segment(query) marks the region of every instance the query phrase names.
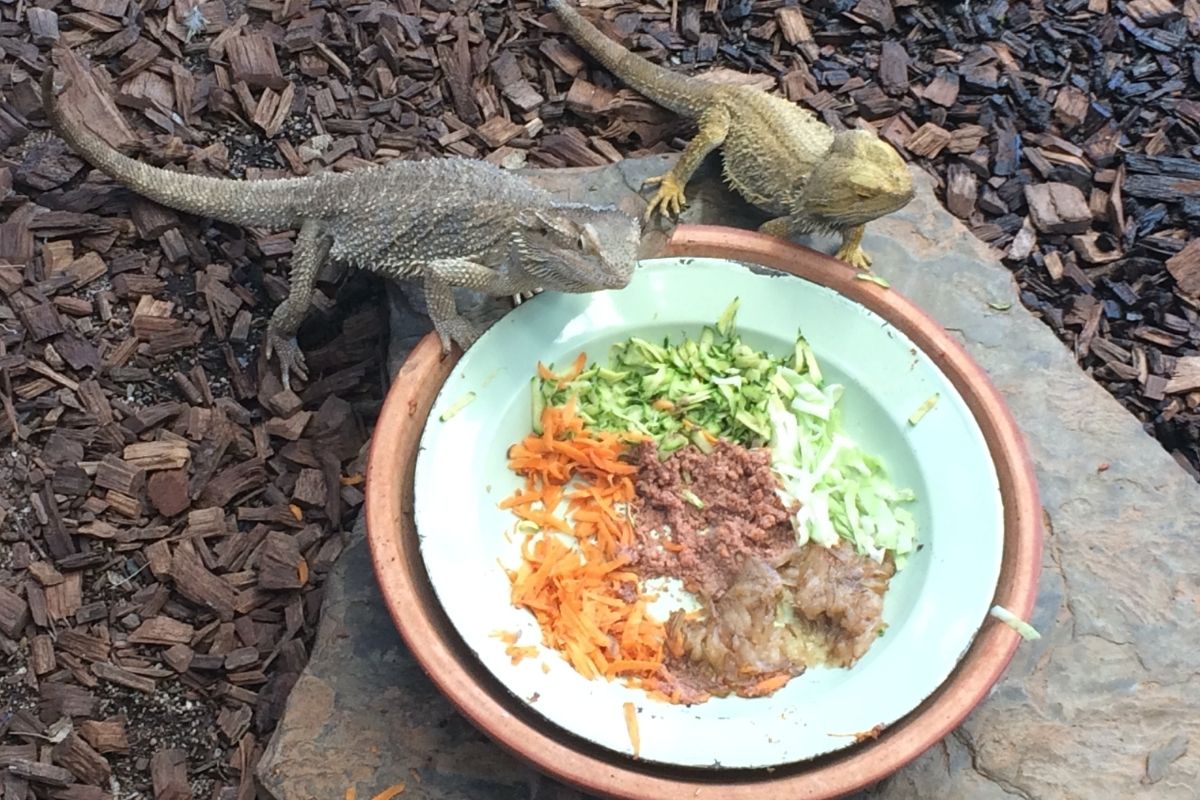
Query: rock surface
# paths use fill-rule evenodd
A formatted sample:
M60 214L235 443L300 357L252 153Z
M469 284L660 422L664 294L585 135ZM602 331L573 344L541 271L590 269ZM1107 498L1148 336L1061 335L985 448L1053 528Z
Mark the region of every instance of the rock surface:
M1048 523L1040 596L1033 623L1044 637L1021 645L1000 684L957 730L902 771L857 798L976 800L999 798L1150 798L1172 800L1200 797L1200 555L1191 532L1200 516L1200 489L1113 398L1081 371L1051 332L1020 305L1011 275L990 251L935 201L928 179L918 172L916 199L903 211L868 226L865 244L878 272L955 334L990 375L1024 431L1035 463ZM450 707L408 655L381 604L361 538L343 556L330 579L319 639L259 770L262 786L279 800L341 797L352 783L360 799L402 781L408 798L578 798L580 794L546 779L493 746ZM663 171L663 158L628 161L594 172L541 173L538 180L566 194L642 207L634 191L643 177ZM710 162L698 189L690 187L686 221L753 227L763 218L726 193ZM429 324L407 310L420 301L411 290L393 309L392 370ZM504 311L502 306L480 300L473 312L482 320ZM650 251L663 241L660 227L646 237ZM832 253L835 239L803 242Z

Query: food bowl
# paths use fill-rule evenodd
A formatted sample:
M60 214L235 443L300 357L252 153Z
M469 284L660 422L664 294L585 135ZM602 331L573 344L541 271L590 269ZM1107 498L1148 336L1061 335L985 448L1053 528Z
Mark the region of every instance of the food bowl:
M697 789L719 789L722 797L836 797L881 779L915 757L954 727L997 681L1019 638L1014 631L983 616L993 601L1024 617L1032 611L1040 551L1040 517L1030 464L1011 417L981 371L944 331L895 292L856 277L843 263L766 236L718 228L680 226L665 252L668 258L695 258L697 276L721 259L793 273L813 292L835 295L852 313L880 323L941 381L939 404L922 424L952 417L969 422L956 436L977 436L991 473L971 484L984 499L980 518L963 520L964 530L989 527L986 496L996 495L997 559L990 584L986 568L976 579L988 590L970 600L966 631L947 637L941 629L930 631L932 650L947 651L928 665L913 662L928 685L888 713L860 716L846 713L846 730L834 731L826 723L815 740L801 726L776 730L777 746L746 747L744 733L721 737L718 732L738 729L740 713L714 716L700 758L688 761L688 747L637 761L619 752L616 726L573 726L566 698L576 691L581 709L588 704L578 686L543 683L551 702L504 674L481 646L482 627L472 631L462 603L456 603L448 569L453 550L422 553L413 522L413 478L417 446L438 391L444 391L439 410L454 402L468 375L480 373L469 362L446 384L457 358L442 359L432 336L423 341L400 370L379 419L368 468L367 515L369 543L384 596L400 631L429 674L465 715L504 746L562 780L598 794L634 798L694 797ZM834 339L825 339L825 355L817 331L807 332L819 357L837 362ZM919 400L904 397L902 414L893 404L876 405L902 422ZM583 316L595 330L611 326L614 320L593 308ZM466 572L459 600L475 591L480 578ZM940 593L970 592L967 586L935 583ZM503 402L488 414L498 430L503 427ZM487 494L459 490L466 506ZM513 337L500 322L493 330L494 338ZM765 709L765 699L744 702L743 708ZM459 486L474 485L464 466ZM423 499L437 489L426 477ZM564 332L560 344L571 347L571 331ZM430 574L436 575L441 599L431 586ZM980 561L988 562L987 547L980 547ZM713 770L710 762L738 767ZM435 471L444 476L448 466L442 462ZM893 442L891 456L904 460ZM522 324L515 312L509 326ZM480 501L494 505L499 496Z

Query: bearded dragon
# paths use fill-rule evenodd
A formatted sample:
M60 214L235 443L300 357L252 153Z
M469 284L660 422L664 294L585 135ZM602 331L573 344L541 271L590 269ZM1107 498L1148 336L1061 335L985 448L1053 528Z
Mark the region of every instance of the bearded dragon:
M83 123L63 113L55 97L53 67L42 75L43 110L56 133L89 163L128 188L165 207L237 225L299 230L292 254L288 297L272 312L266 336L266 357L279 356L283 386L290 388L291 373L307 380L306 364L295 335L308 310L321 265L331 258L393 278L417 278L423 282L430 319L446 353L454 342L466 350L479 334L458 312L452 288L467 287L495 297L522 296L545 289L573 293L623 288L630 280L638 256L641 228L637 219L613 208L561 201L522 178L483 161L455 158L403 161L355 172L318 174L297 178L246 181L193 175L144 164L115 150Z
M782 98L753 87L720 84L671 72L629 51L606 36L563 0L546 0L573 40L624 83L657 104L697 123L698 129L671 170L646 182L659 185L645 213L677 214L686 203L684 187L707 155L722 146L724 175L730 185L757 207L777 216L762 225L759 231L783 238L796 234L822 233L841 234L841 245L835 256L858 268L868 268L872 260L860 246L866 223L904 207L915 196L910 172L896 150L872 132L864 130L834 131L809 111Z

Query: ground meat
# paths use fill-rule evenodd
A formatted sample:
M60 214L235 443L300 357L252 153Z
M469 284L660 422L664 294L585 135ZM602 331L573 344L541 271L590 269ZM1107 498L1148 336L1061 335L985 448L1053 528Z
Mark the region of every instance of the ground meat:
M880 631L884 594L895 569L890 557L879 563L868 557L857 554L851 546L843 542L830 549L811 544L796 551L778 568L782 581L790 590L795 616L809 623L805 627L814 635L828 665L849 667L865 653Z
M762 559L753 558L746 561L730 587L719 600L709 601L702 617L693 618L678 611L671 615L666 627L668 648L666 666L672 680L672 687L685 703L701 702L711 695L724 696L729 694L750 695L765 678L782 675L788 677L801 674L807 666L803 651L793 630L775 624L779 608L787 599L787 590L778 572Z
M811 543L792 550L773 564L757 558L746 560L732 585L719 600L707 602L704 617L695 620L677 611L667 622L669 648L667 666L685 702L700 702L709 695L756 695L764 679L801 674L807 666L849 667L865 653L880 632L883 596L895 568L888 558L882 564L856 553L851 545L841 542L830 548Z
M642 577L677 576L690 592L717 599L728 589L748 555L772 561L795 546L795 536L788 514L776 492L777 483L770 469L769 450L752 450L721 440L708 455L691 446L673 452L666 460L660 460L655 443L643 443L637 450L636 500L632 503L637 541L631 552L632 565ZM704 505L701 509L685 498L688 491Z
M769 693L813 664L850 667L869 647L880 632L883 597L894 569L890 559L878 564L843 542L829 549L812 543L797 548L789 513L780 500L766 449L750 450L729 442L718 442L709 455L687 446L661 461L654 443L642 444L634 454L639 468L633 510L637 541L628 554L641 578L676 577L702 601L701 614L673 613L667 624L669 684L682 702L693 703L732 693L748 697ZM700 500L700 507L688 500L687 491Z

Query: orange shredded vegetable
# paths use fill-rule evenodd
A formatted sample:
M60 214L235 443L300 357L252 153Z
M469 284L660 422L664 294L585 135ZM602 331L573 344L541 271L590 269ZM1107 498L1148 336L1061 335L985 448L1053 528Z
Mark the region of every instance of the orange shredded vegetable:
M558 651L585 677L621 677L651 689L664 661L665 628L645 614L646 597L628 601L630 583L636 591L637 576L623 569L629 560L619 551L634 542L634 528L622 508L634 499L633 466L620 460L628 441L614 433L586 431L572 400L562 407L546 407L542 413L542 434L531 434L509 450L509 467L525 478L525 486L500 504L520 517L533 522L542 530L526 534L521 546L523 564L510 572L513 604L531 610L540 625L544 643ZM562 500L567 500L566 513L559 517L556 512ZM555 533L570 536L569 543Z
M633 702L624 702L623 707L626 724L633 751L633 757L638 759L640 751L640 737L637 720L636 711Z
M556 381L556 389L561 389L581 374L586 364L586 353L581 352L576 358L569 369L560 375L557 375L539 361L537 365L537 373L540 378L547 381Z
M373 797L372 800L389 800L405 792L406 788L406 784L399 783L385 789Z
M742 694L742 696L749 697L755 697L768 695L780 688L789 682L793 676L787 673L780 673L764 679L756 683Z
M516 665L525 658L536 657L539 652L537 646L518 646L514 644L507 647L505 653L510 656L512 664Z

